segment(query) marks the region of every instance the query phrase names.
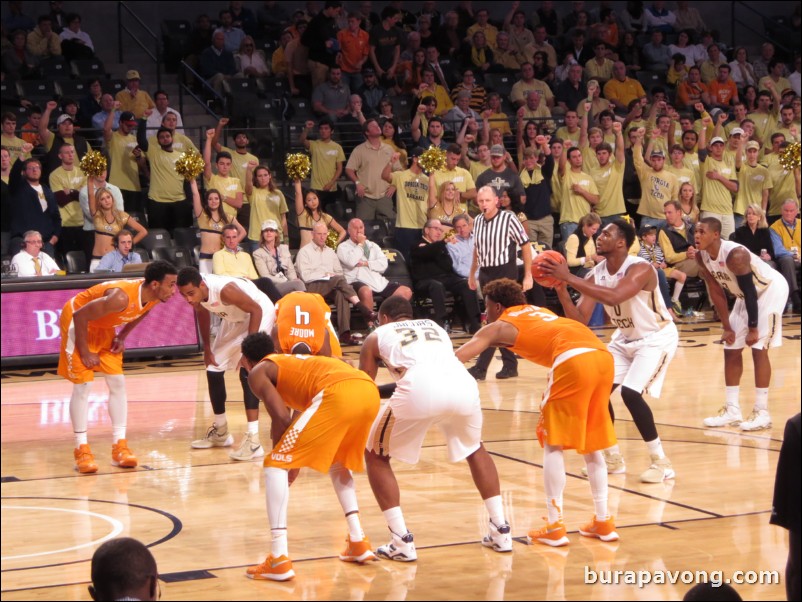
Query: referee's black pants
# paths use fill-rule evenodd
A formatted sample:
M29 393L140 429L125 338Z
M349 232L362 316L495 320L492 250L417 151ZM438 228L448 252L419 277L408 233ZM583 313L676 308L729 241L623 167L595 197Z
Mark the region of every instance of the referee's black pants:
M479 275L479 284L483 288L490 282L503 278L507 278L517 281L518 277L518 269L514 260L502 266L497 266L480 268ZM496 350L496 347L490 347L480 354L475 366L481 371L486 373ZM518 363L515 354L508 349L502 347L501 352L503 368L509 370L517 370Z

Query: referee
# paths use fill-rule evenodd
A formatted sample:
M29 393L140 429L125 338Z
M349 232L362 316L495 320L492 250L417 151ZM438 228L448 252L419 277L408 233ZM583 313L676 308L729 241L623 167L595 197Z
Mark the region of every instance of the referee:
M476 290L477 285L475 274L479 269L479 284L483 287L492 281L504 278L517 280L516 247L521 246L524 265L523 290L528 291L533 285L531 271L532 255L528 237L516 214L510 211L501 211L496 190L490 186L483 186L478 191L476 201L481 213L475 220L474 229L474 254L468 282L471 289ZM505 379L517 376L517 359L510 350L503 348L501 352L503 364L502 370L495 374L497 379ZM476 364L468 370L476 380L484 380L489 366L496 348L488 348L479 357Z

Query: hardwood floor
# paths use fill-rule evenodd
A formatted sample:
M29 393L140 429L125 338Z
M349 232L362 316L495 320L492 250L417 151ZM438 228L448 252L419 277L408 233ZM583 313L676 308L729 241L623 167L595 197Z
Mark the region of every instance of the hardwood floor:
M133 471L110 466L111 427L106 408L107 390L102 380L95 383L91 397L89 439L101 468L96 475L78 476L73 470L69 399L71 386L48 371L8 371L2 374L1 470L2 478L2 599L7 600L86 599L91 555L99 543L115 535L130 535L150 544L164 579L163 600L270 599L304 600L421 599L680 600L690 586L683 571L722 571L724 579L739 571L778 571L779 584L734 585L744 599L783 600L788 533L768 524L777 460L785 421L800 410L800 318L784 318L784 347L771 352L773 371L770 404L774 428L749 435L733 428L703 429L701 421L724 403L723 358L717 323L680 325L680 346L668 374L661 399L650 401L665 449L677 473L677 479L656 485L641 484L637 477L649 464L648 453L617 394L613 397L617 413L616 429L627 464L627 474L610 476L610 504L621 540L613 545L580 537L576 529L592 516L593 507L580 456L566 452L565 518L571 545L562 549L524 545L526 532L543 523L542 450L534 437L540 399L547 371L521 360L518 378L504 381L487 380L480 385L485 416L484 439L500 473L505 510L516 540L512 554L499 555L478 545L487 525L487 515L465 463L450 464L439 431L428 434L419 465L393 464L401 486L403 512L420 552L417 564L379 562L357 567L336 560L347 530L328 476L304 470L290 491L288 546L298 577L285 585L245 579L244 568L263 560L270 546L261 462L231 462L227 449L192 450L188 442L203 435L213 420L200 359L131 364L128 370L128 440L141 465ZM356 477L363 526L375 547L386 542L388 531L363 473ZM631 585L601 583L621 571L669 571L680 583ZM229 423L239 440L245 427L240 386L233 373L227 374ZM751 361L746 355L740 402L746 414L751 410L754 388ZM267 441L269 420L262 412L262 440ZM390 381L382 368L381 381Z

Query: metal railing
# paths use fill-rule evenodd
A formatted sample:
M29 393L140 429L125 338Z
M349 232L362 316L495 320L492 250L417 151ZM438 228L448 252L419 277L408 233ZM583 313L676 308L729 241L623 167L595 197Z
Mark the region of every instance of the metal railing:
M161 88L162 63L160 39L134 11L123 1L117 2L118 54L118 59L120 63L124 63L124 38L123 33L126 33L131 39L137 45L149 56L156 66L156 85L157 89ZM132 17L135 22L139 24L147 37L152 43L152 47L148 47L137 34L124 24L123 15L128 23L127 17Z
M179 112L184 114L184 93L194 100L203 108L206 113L217 121L221 116L213 110L209 103L211 101L216 101L224 114L227 108L227 98L219 93L198 73L188 64L182 60L179 66L179 77L178 81L179 97ZM208 101L198 94L191 86L186 83L191 80L202 90L212 96Z
M767 14L756 9L749 3L740 0L736 0L731 3L731 45L737 46L736 42L737 38L736 26L740 26L755 35L762 40L770 42L777 48L791 56L799 52L799 42L798 33L795 33L788 29L788 34L797 40L797 44L796 48L790 47L781 40L765 31ZM738 8L747 9L750 13L748 20L741 19L736 14ZM755 22L763 26L763 31L755 28ZM781 24L777 23L775 27L780 28L785 27ZM762 8L770 5L765 4L760 4Z

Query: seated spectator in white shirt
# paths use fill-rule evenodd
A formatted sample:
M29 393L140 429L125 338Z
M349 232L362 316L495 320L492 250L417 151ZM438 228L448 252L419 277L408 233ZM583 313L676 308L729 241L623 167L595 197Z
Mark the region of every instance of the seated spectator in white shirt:
M147 117L146 126L149 131L155 131L162 126L165 115L169 113L175 115L176 119L176 126L172 128L176 132L184 134L182 115L177 111L169 106L169 95L163 90L157 90L153 95L155 107Z
M81 15L74 13L67 15L67 27L62 30L60 36L62 43L62 50L64 55L68 60L86 58L92 58L94 55L94 46L91 37L81 29Z
M388 266L388 258L377 244L366 238L364 222L358 218L353 218L348 225L348 239L344 240L337 248L337 257L341 263L346 280L353 287L362 303L369 308L373 308L374 304L373 294L377 293L385 299L391 296L400 296L408 300L413 296L410 288L397 282L390 282L383 275Z
M95 269L95 272L101 271L122 272L124 266L128 264L141 264L142 260L139 254L132 251L133 243L133 236L131 232L127 230L122 230L115 235L113 242L114 250L104 255Z
M24 233L24 248L12 258L11 265L11 271L16 272L19 277L51 276L61 269L52 258L41 250L43 243L41 234L37 231L30 230Z

